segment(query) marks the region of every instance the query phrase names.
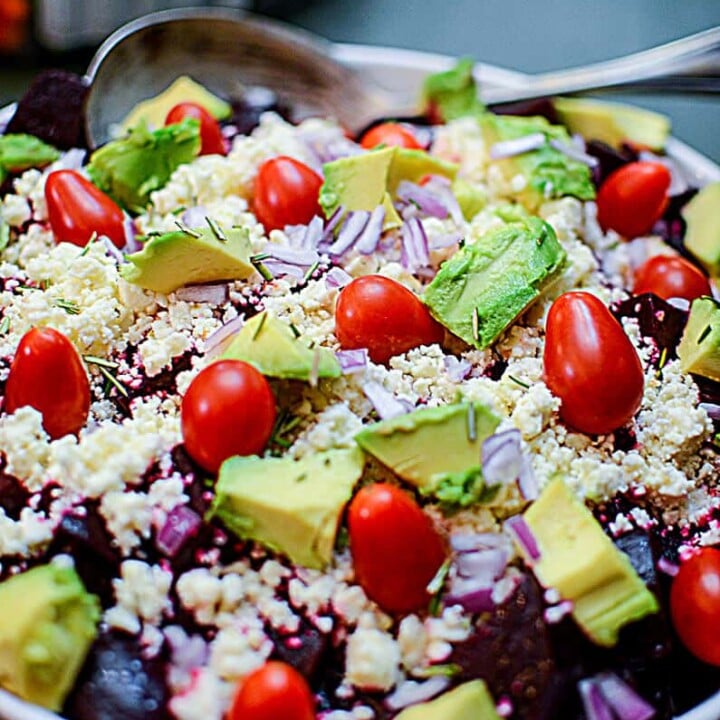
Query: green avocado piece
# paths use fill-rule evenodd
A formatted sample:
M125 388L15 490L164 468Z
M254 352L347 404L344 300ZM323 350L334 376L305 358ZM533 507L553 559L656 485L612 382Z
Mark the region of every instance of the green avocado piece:
M461 402L443 406L417 409L409 413L376 423L365 428L354 438L361 448L425 494L439 495L450 504L463 506L469 504L457 495L457 488L462 486L459 492L477 496L482 489L471 482L483 482L479 469L481 446L484 439L495 431L499 420L489 409L480 404Z
M181 122L151 132L144 123L131 129L127 137L110 142L93 153L86 169L92 181L126 210L136 213L143 213L149 201L151 193L165 186L172 174L180 165L188 163L198 155L201 145L199 120L189 118Z
M488 232L473 244L468 244L442 264L437 274L425 291L423 299L434 317L448 329L469 344L482 349L490 346L499 336L560 274L565 264L566 254L549 225L538 218L527 217Z
M626 555L615 546L589 510L577 500L563 480L558 477L550 482L523 515L538 545L540 558L533 563L532 568L539 582L546 588L555 588L562 598L573 603L572 617L593 642L602 646L612 646L617 643L619 630L627 624L659 610L658 601L635 571Z
M427 76L423 85L423 102L426 112L432 117L444 122L449 122L458 118L481 115L485 111L485 107L478 96L477 86L473 74L473 68L475 64L471 58L461 58L453 68Z
M661 114L644 109L623 104L582 98L554 98L553 104L561 122L572 133L578 133L588 139L599 140L619 149L627 141L655 150L664 150L671 128L671 124L669 118Z
M720 304L714 299L710 297L699 297L692 302L687 323L677 349L680 365L683 372L690 372L720 382Z
M225 232L215 224L206 229L190 229L149 237L141 251L127 256L128 264L121 266L120 273L125 280L146 289L161 293L168 294L185 285L225 280L242 279L249 277L255 270L249 259L253 251L247 229L238 227Z
M88 651L97 634L96 628L100 617L100 603L94 595L88 594L74 569L52 563L33 568L0 583L0 602L5 620L0 627L0 686L27 701L55 711L61 710L66 696L73 686L83 664Z
M433 700L418 704L405 709L395 717L395 720L500 720L495 703L484 681L480 680L474 680L465 683L444 694Z
M31 168L42 168L57 160L60 156L60 152L55 148L30 135L24 134L8 134L0 136L0 169L6 173L20 173Z
M471 221L487 204L488 199L486 190L483 187L460 178L456 178L452 185L452 191L459 205L463 215L467 221Z
M497 142L519 139L532 134L541 133L546 136L546 143L538 149L514 156L490 161L500 169L507 183L511 182L516 175L523 175L527 181L524 188L512 192L511 197L526 206L529 210L534 211L545 201L566 196L572 196L582 200L591 200L596 197L589 167L584 163L574 160L550 144L550 139L569 145L571 140L565 128L551 124L543 117L498 116L487 112L479 120L485 142L489 150Z
M192 102L201 106L218 120L227 119L232 113L232 106L187 76L180 76L163 91L155 96L140 102L132 109L122 122L123 128L128 129L144 123L153 128L164 127L166 115L176 105L183 102Z
M692 255L698 259L712 277L720 277L720 182L716 182L703 187L680 211L686 223L685 247Z
M267 312L263 312L251 318L233 338L221 358L242 360L252 365L264 375L271 377L309 381L316 378L338 377L343 373L334 353L329 349L317 346L310 348L302 339L299 333L286 323Z
M310 455L298 460L288 457L277 458L233 457L225 461L221 467L216 487L216 495L208 514L209 518L218 517L230 531L242 539L253 540L288 557L293 562L309 568L322 569L330 562L342 512L363 472L364 456L358 448L331 450Z

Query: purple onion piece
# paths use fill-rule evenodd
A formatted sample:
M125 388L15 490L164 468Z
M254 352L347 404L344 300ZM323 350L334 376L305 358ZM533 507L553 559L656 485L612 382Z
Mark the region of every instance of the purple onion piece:
M242 316L238 316L223 325L209 336L205 342L205 354L213 355L215 351L219 349L225 341L241 329L244 324L244 320Z
M578 683L578 690L580 695L587 720L615 720L610 707L596 684L593 680L583 680Z
M490 485L505 485L516 480L521 472L523 459L520 434L518 430L513 429L504 432L493 434L483 441L481 452L481 459L484 480Z
M340 231L336 240L328 249L328 253L332 255L341 255L353 246L367 225L370 217L370 213L366 211L356 211L348 214L347 218Z
M355 249L362 254L372 254L376 249L380 239L385 218L385 208L382 206L377 206L372 212L366 226L358 238L355 245Z
M539 495L539 487L530 458L527 454L523 453L522 458L520 472L517 479L519 489L524 499L531 501L536 499Z
M478 587L478 588L457 594L451 591L443 599L443 604L447 607L454 605L461 605L467 612L474 613L491 611L495 608L495 604L492 598L493 592L493 587Z
M368 361L368 351L364 348L359 349L345 350L337 351L335 354L344 375L361 372L366 369Z
M595 681L600 694L619 720L649 720L656 715L656 710L632 688L614 673L604 672L595 677Z
M15 114L17 107L17 103L13 103L5 107L0 110L0 134L4 133L7 126L10 122Z
M343 218L345 213L345 209L343 206L339 206L332 214L324 226L321 242L330 242L335 229L339 225Z
M264 266L274 278L285 276L289 276L299 280L303 280L305 276L305 269L301 266L277 260L269 259L262 262Z
M75 148L71 148L62 154L61 156L53 165L54 170L66 169L75 170L80 170L82 169L86 153L85 149Z
M678 573L680 569L678 565L672 562L662 555L657 562L657 569L667 575L671 577L675 577Z
M176 292L177 299L186 302L207 303L217 305L224 303L228 297L228 286L225 282L220 284L194 285L190 285L180 288Z
M509 547L507 537L499 533L473 533L462 532L451 534L450 539L451 548L457 553L472 552L479 550Z
M688 299L680 297L672 297L668 298L667 302L674 307L684 312L689 312L691 303Z
M599 166L599 160L593 156L587 153L582 149L578 148L577 145L571 143L569 144L556 139L551 139L550 144L553 148L564 154L571 159L584 164L591 168L595 168Z
M472 369L472 365L469 361L450 355L444 357L443 362L444 366L449 378L454 382L460 382L468 377Z
M545 144L546 138L544 133L534 133L518 138L494 143L490 148L489 152L491 159L500 159L515 156L539 149Z
M205 227L207 223L206 218L208 215L207 209L203 206L197 206L186 209L181 216L181 220L184 225L190 228L196 228Z
M319 256L316 250L310 250L295 248L279 245L272 243L268 243L263 250L266 255L287 264L304 267L308 267L319 261Z
M316 215L311 220L306 229L301 241L301 248L308 250L316 250L323 237L324 231L324 226L322 218Z
M522 515L516 515L509 518L505 521L504 526L512 535L520 547L527 559L533 562L539 560L541 555L537 542L530 528Z
M402 235L401 262L406 269L414 271L420 268L427 267L430 263L428 241L427 236L421 222L418 218L414 217L408 220L402 225Z
M450 684L450 678L443 676L437 675L421 683L411 681L407 681L403 683L391 694L385 699L385 705L391 710L400 710L406 707L428 701L448 688Z
M125 258L123 254L106 235L100 238L105 246L106 251L108 255L114 259L118 264L122 264L125 260Z
M459 578L474 579L485 584L490 585L503 574L509 560L509 555L506 550L498 548L458 554L455 564Z
M163 526L159 531L156 538L156 544L159 550L169 557L174 557L186 541L198 532L202 522L200 516L187 506L179 505L169 512L166 520Z
M386 420L405 414L412 409L409 404L398 399L377 382L371 381L363 384L363 391L370 401L381 419Z
M681 195L689 190L691 185L686 175L681 166L670 157L658 155L649 151L640 151L638 160L654 162L664 165L669 171L671 175L671 182L667 191L668 197L676 197Z
M125 236L125 245L123 249L124 253L131 254L139 251L142 249L142 245L137 239L137 228L132 218L125 217L123 225Z
M412 203L418 207L426 215L440 219L444 219L448 217L449 213L448 209L439 198L428 189L417 184L407 181L401 181L398 186L396 193L397 198L402 201L408 203Z
M713 403L704 402L699 404L699 407L703 409L712 420L720 420L720 405Z
M464 238L461 233L449 233L441 236L435 236L429 240L429 246L430 250L438 250L447 248L457 244Z
M339 267L332 267L325 276L326 285L328 289L336 289L344 287L352 281L352 277L346 271Z

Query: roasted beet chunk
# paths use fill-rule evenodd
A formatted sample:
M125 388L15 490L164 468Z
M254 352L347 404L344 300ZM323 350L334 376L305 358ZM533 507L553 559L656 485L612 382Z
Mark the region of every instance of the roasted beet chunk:
M22 509L27 506L30 495L28 491L18 478L6 473L0 467L0 507L8 517L14 520L18 520Z
M516 115L528 117L537 116L541 116L545 118L552 124L559 124L559 119L553 103L551 99L546 97L523 101L503 103L492 105L490 109L496 114L501 115Z
M282 636L272 628L266 628L275 645L275 657L291 665L311 682L315 679L322 669L321 664L328 647L329 640L327 635L324 635L311 625L304 625L299 632L290 636Z
M169 717L166 709L168 693L165 681L165 661L159 658L149 660L143 657L137 638L114 631L100 635L92 647L75 687L65 706L64 715L72 720L163 720Z
M60 149L69 149L75 147L87 148L84 127L83 107L88 88L82 78L76 74L60 70L48 70L38 75L18 104L16 112L7 127L6 133L28 133Z
M587 152L599 161L599 165L593 172L593 180L598 187L602 184L609 174L623 166L638 159L638 154L628 146L621 149L616 149L601 141L595 140L589 140L586 145Z

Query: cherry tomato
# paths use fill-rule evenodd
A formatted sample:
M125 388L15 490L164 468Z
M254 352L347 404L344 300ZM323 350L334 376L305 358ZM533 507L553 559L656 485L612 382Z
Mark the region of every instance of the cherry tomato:
M30 329L21 339L12 362L5 390L5 411L11 413L24 406L30 406L42 413L42 424L49 436L54 439L70 434L75 434L86 424L90 405L90 386L84 365L75 348L67 337L53 328L44 327Z
M268 232L274 229L281 229L288 225L307 224L313 216L322 214L317 200L323 180L314 170L293 158L285 156L279 156L264 162L260 167L255 181L253 206L256 216Z
M315 720L315 703L308 684L301 674L288 664L277 661L270 661L241 680L227 716L227 720Z
M637 161L626 165L611 173L600 187L597 197L598 219L604 230L612 229L629 239L647 234L666 209L669 199L667 194L671 181L670 171L663 165L657 162Z
M670 597L670 607L673 626L685 646L697 657L703 661L720 667L720 549L704 548L683 563L673 581Z
M407 493L397 487L387 484L377 484L363 487L351 502L348 513L350 546L357 580L368 596L388 613L406 613L426 608L431 598L426 589L446 558L446 545L430 519Z
M652 293L666 300L673 297L685 298L690 301L704 295L711 295L711 290L708 279L699 269L682 257L659 255L649 259L636 271L633 292L637 295L644 293Z
M401 147L409 149L423 149L423 147L418 141L414 134L409 129L402 125L397 123L387 122L375 126L366 132L361 138L360 143L363 148L372 149L380 145Z
M183 102L174 106L168 113L165 120L165 126L178 123L188 118L197 119L200 123L200 130L201 144L200 155L216 154L225 155L227 151L226 143L219 124L215 118L201 105L191 102Z
M378 363L385 363L393 356L419 346L441 342L444 337L444 329L431 315L427 308L416 295L399 283L387 277L376 275L367 275L351 281L340 293L335 309L335 332L340 345L345 349L367 348L371 359Z
M275 400L269 384L263 375L249 364L238 360L222 360L205 368L193 379L182 401L181 410L181 428L186 449L192 458L208 472L217 472L223 461L232 456L260 454L271 436L276 416Z
M81 246L86 245L94 233L107 236L117 248L123 248L126 243L123 212L114 201L79 173L73 170L57 170L48 175L45 186L45 196L49 220L56 242L68 242Z
M620 427L630 420L638 409L642 399L644 384L643 370L637 352L620 325L600 299L587 292L576 291L563 294L552 305L547 318L544 363L545 380L550 390L561 399L560 416L569 425L577 430L590 434L606 434Z

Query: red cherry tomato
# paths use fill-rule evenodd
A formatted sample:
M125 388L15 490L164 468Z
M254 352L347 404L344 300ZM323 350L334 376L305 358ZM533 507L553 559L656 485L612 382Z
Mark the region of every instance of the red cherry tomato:
M409 290L399 283L387 277L376 275L368 275L353 280L340 292L335 311L335 332L341 346L346 349L367 348L371 359L378 363L385 363L393 356L419 346L442 342L445 330L431 315L426 306Z
M94 233L107 236L117 248L123 248L125 244L124 217L122 210L113 200L75 170L57 170L48 175L45 186L45 196L49 220L56 242L68 242L81 246L86 245Z
M644 380L643 371L637 352L620 325L600 299L587 292L574 291L563 294L553 304L547 317L544 369L546 383L552 392L561 399L560 416L569 425L577 430L590 434L606 434L620 427L630 420L638 409L643 396Z
M86 423L90 405L90 386L84 365L74 346L65 335L49 327L31 329L21 339L12 362L5 390L5 411L11 413L24 406L30 406L41 412L43 426L52 440L68 434L76 434Z
M633 292L637 295L644 293L652 293L666 300L673 297L685 298L690 301L698 297L712 294L708 279L699 269L682 257L659 255L649 259L636 271Z
M275 400L269 384L263 375L249 364L238 360L223 360L206 367L193 379L182 401L181 410L181 429L187 451L196 462L209 472L217 472L223 461L232 456L260 454L271 436L276 416Z
M270 661L241 680L227 716L227 720L315 720L315 703L309 687L304 677L288 664L276 661Z
M446 558L446 545L430 519L407 493L397 487L387 484L375 484L361 489L350 504L348 515L349 537L356 578L368 596L388 613L405 613L417 611L427 607L430 598L426 588Z
M629 239L647 234L664 212L669 200L667 193L671 182L671 172L663 165L656 162L638 161L626 165L611 173L600 187L597 197L598 219L604 230L612 229Z
M363 148L372 149L380 145L401 147L409 149L424 149L415 136L409 129L398 123L387 122L375 126L366 132L362 137L360 143Z
M285 156L279 156L266 161L260 166L255 182L253 208L258 219L269 233L272 229L281 229L287 225L306 224L316 215L321 215L321 210L318 201L319 192L323 182L321 177L311 168L292 158Z
M703 661L720 667L720 549L704 548L683 563L673 581L670 597L670 606L673 625L684 645L697 657Z
M227 151L226 143L219 124L215 118L201 105L191 102L183 102L174 106L168 113L165 120L165 126L178 123L188 118L197 119L200 123L200 130L201 144L200 155L216 154L225 155Z

